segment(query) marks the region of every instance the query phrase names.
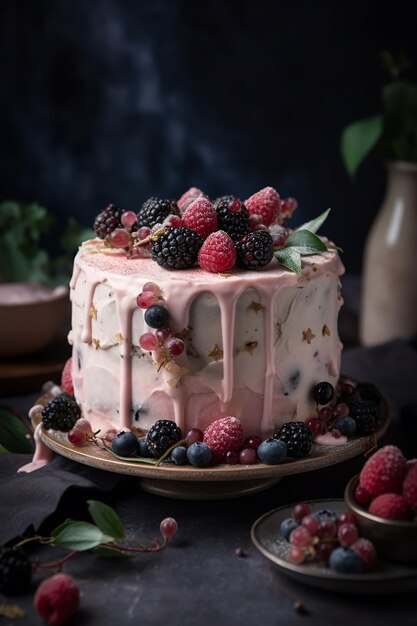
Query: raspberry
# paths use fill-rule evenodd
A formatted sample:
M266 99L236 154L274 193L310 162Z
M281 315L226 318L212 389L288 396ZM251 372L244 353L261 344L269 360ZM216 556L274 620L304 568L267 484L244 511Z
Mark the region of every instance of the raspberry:
M281 209L281 205L280 196L274 188L270 187L265 187L251 196L245 203L250 215L260 215L264 224L268 226L274 222Z
M69 432L74 426L76 422L81 416L81 410L75 400L65 393L61 393L48 402L44 407L42 411L42 420L43 426L47 429L52 429L64 432Z
M137 215L137 219L138 229L145 226L151 228L156 224L161 223L170 215L179 215L179 208L174 200L160 199L155 197L151 197L145 201Z
M383 493L375 498L371 503L369 507L369 513L386 519L401 520L410 520L410 511L407 503L404 497L395 493Z
M413 463L409 469L404 480L402 490L402 494L407 503L411 510L415 513L417 512L417 464Z
M364 489L373 497L379 496L384 493L401 493L403 479L406 473L406 460L398 447L391 445L386 445L373 454L364 465L360 474L359 481L360 487Z
M4 548L0 552L0 591L7 595L15 595L26 592L29 588L32 575L32 564L24 551L19 548L13 546Z
M237 266L245 269L252 270L260 269L269 263L273 257L273 241L269 231L256 231L244 236L236 245L237 257L236 262Z
M229 195L218 198L214 204L217 215L218 230L223 230L229 235L234 242L238 241L246 234L250 232L249 219L249 214L245 205L238 199L233 196Z
M148 431L146 439L147 446L150 454L156 458L161 457L169 448L180 440L182 436L182 431L173 420L158 420Z
M203 243L203 239L196 233L190 229L185 227L181 228L170 227L152 243L152 258L160 265L168 269L185 269L193 267L197 260L199 251Z
M184 226L189 228L205 239L217 229L217 214L211 202L203 196L192 201L184 212L182 220Z
M209 235L200 249L198 257L198 263L202 269L212 272L224 272L230 270L235 265L236 259L236 250L233 242L229 235L223 231L219 230Z
M107 208L96 216L93 227L98 237L104 239L112 233L117 228L122 227L121 216L125 211L113 204L109 204Z
M74 391L72 377L72 356L66 362L63 369L61 377L61 387L62 391L74 396Z
M51 626L58 626L71 618L79 607L79 589L72 577L63 573L58 573L43 581L39 586L34 597L34 606L40 616Z
M177 205L181 212L184 212L191 202L197 198L202 197L207 198L206 194L200 189L196 187L191 187L181 196L177 202Z
M284 423L281 427L273 436L276 439L283 441L287 446L287 456L294 458L300 458L308 454L311 448L313 441L313 437L311 429L307 425L300 421Z
M236 417L229 416L223 418L217 419L208 426L204 433L204 437L203 441L209 446L212 452L212 457L215 463L219 463L224 462L228 451L233 451L238 452L242 446L242 441L243 431L241 423Z

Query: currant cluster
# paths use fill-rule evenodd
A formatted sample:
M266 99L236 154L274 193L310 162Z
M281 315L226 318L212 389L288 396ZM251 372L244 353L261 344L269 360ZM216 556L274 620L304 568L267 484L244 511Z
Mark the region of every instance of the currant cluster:
M290 517L283 520L280 526L280 535L290 543L288 555L289 561L297 565L308 562L318 562L323 563L335 571L341 573L358 573L372 569L376 561L376 550L372 543L367 539L359 537L359 533L355 516L350 512L343 512L337 515L333 510L324 509L313 512L307 503L298 503L293 509Z

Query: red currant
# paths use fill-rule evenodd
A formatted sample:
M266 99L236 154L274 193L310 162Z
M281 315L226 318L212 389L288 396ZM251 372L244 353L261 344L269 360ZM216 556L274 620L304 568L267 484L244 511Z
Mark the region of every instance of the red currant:
M372 543L368 539L360 538L350 546L360 557L362 560L364 565L364 569L368 571L373 567L376 561L377 557L376 549Z
M312 431L314 437L321 433L321 424L319 419L315 417L310 419L306 423Z
M151 351L155 350L158 346L158 340L154 333L149 332L142 335L139 340L139 344L142 349L146 351Z
M305 558L305 554L303 550L299 547L293 546L289 551L289 559L292 563L296 564L300 564L304 562Z
M239 456L239 463L242 464L255 464L258 462L257 451L252 448L244 448L240 451Z
M256 435L252 435L252 436L246 438L244 442L244 447L251 448L255 450L257 450L262 441L262 439Z
M178 524L174 518L169 517L162 520L160 524L160 531L163 537L166 539L170 538L175 535L178 529Z
M349 410L350 412L349 406L345 403L337 403L335 407L334 412L335 416L340 417L344 417L349 415Z
M318 412L320 420L326 423L328 423L333 417L333 409L329 407L323 407Z
M297 520L301 522L303 518L311 513L311 510L309 505L304 503L298 503L300 504L296 504L292 512L293 517Z
M317 534L320 539L325 540L331 539L336 536L337 528L336 524L330 519L325 519L321 521Z
M340 526L338 530L337 535L339 541L342 546L351 546L358 538L358 531L356 526L352 524L345 523Z
M196 428L193 428L187 432L186 437L187 440L189 445L190 445L196 442L202 442L204 438L204 434L203 433L200 429Z
M159 297L157 295L150 291L144 291L138 295L136 300L138 307L142 308L143 309L147 309L154 304L155 304L159 301Z
M132 227L136 222L137 217L135 213L131 211L125 211L121 216L121 222L124 227Z
M233 450L229 450L226 454L225 459L226 464L233 465L237 464L239 461L239 453Z
M110 240L113 247L118 248L125 248L129 246L131 242L131 237L130 233L126 230L121 228L116 228L110 235Z
M163 345L169 352L171 356L175 357L180 355L184 352L185 345L182 339L175 337L171 337L166 340Z
M348 523L349 524L356 524L357 522L356 516L352 513L347 511L341 513L338 517L338 524L340 525Z
M311 534L307 528L303 526L299 526L292 531L290 537L290 543L295 546L303 548L311 544L313 538Z
M71 444L76 446L79 447L83 446L87 439L87 435L85 431L77 429L76 425L72 430L67 433L68 440Z
M317 518L313 515L310 514L302 518L301 525L308 529L309 532L314 536L317 532L320 525L320 523Z

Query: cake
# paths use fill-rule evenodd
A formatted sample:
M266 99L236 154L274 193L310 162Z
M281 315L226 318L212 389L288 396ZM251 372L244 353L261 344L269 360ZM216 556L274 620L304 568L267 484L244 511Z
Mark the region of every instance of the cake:
M285 228L283 202L267 188L269 195L263 190L258 196L268 200L265 211L260 202L248 202L247 232L262 232L271 239L271 254L254 269L234 265L226 271L208 271L191 259L187 267L167 269L150 250L162 232L182 227L194 197L183 196L178 211L172 208L159 215L154 203L150 211L159 224L134 225L132 217L123 221L120 210L114 208L98 221L101 237L84 243L75 258L71 282L72 322L69 341L72 346L72 374L75 399L81 407L83 415L99 428L110 424L118 430L136 427L146 431L159 419L173 420L185 432L192 428L204 429L217 418L232 415L240 419L245 435L268 436L283 423L296 420L307 421L317 410L311 391L318 382L326 381L336 386L339 377L341 348L337 327L338 313L342 303L339 280L343 267L336 248L324 244L324 250L305 249L301 259L301 271L297 273L279 263L273 256L278 226L280 237ZM185 349L179 355L169 353L160 342L154 350L143 349L145 335L159 333L145 321L147 309L138 306L138 297L150 283L159 303L169 314L169 334L183 343ZM271 195L279 200L274 216L269 212ZM221 259L215 248L209 251L208 259ZM108 215L114 218L110 227L103 232ZM132 238L128 245L123 230ZM209 215L200 222L208 226ZM223 219L223 230L231 223ZM229 196L225 206L232 206Z

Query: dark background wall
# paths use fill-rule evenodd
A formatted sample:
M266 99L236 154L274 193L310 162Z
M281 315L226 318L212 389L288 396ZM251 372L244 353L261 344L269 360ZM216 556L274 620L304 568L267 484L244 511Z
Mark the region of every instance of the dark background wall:
M355 185L346 175L339 154L339 134L348 122L377 112L384 77L379 57L380 50L405 51L416 59L416 24L405 1L384 7L378 2L269 1L145 0L2 0L0 4L0 65L1 69L0 132L2 155L0 173L0 197L44 202L62 224L70 214L87 226L110 201L136 211L148 196L177 197L188 187L195 184L214 197L229 192L244 198L266 184L275 186L282 196L294 195L300 202L294 224L311 218L331 206L333 210L326 231L345 250L344 259L349 271L359 272L365 235L382 199L385 181L383 164L375 156L366 162Z

